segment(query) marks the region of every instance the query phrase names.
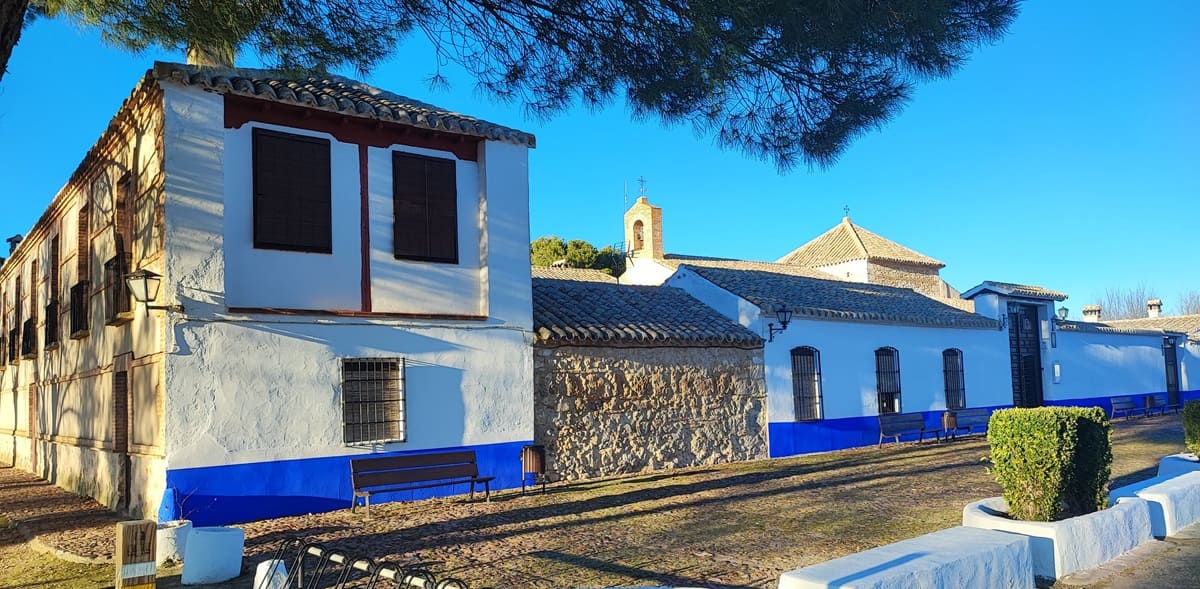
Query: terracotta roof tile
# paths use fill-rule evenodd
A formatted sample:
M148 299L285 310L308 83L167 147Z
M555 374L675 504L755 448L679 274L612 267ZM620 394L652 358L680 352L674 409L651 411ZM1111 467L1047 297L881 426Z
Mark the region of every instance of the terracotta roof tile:
M681 265L730 269L737 270L757 270L829 280L841 280L837 277L814 268L771 262L755 261L673 254L666 254L662 263L671 268L677 268Z
M532 277L537 278L583 281L587 282L618 283L617 278L600 270L590 269L568 268L555 268L534 266L532 269Z
M205 67L156 61L150 75L156 79L176 82L225 94L232 94L320 109L347 115L381 120L457 134L535 147L536 139L532 134L454 112L370 86L355 80L332 74L298 74L256 69L233 69Z
M877 260L903 263L935 268L942 268L946 264L894 242L852 223L849 217L844 217L841 223L777 260L778 263L812 267L818 267L856 260Z
M1130 320L1095 322L1083 321L1066 321L1056 320L1057 329L1064 332L1087 332L1132 335L1163 335L1167 333L1185 334L1185 331L1164 327L1156 327L1143 325L1127 324L1126 321L1140 321L1138 320Z
M1114 327L1133 329L1164 330L1179 333L1200 333L1200 314L1189 314L1187 315L1163 316L1155 318L1142 318L1115 320L1105 320L1101 323Z
M964 298L972 298L976 295L983 292L993 292L1003 295L1020 297L1061 301L1069 298L1067 294L1035 285L1026 285L993 281L986 281L970 289L964 294Z
M533 282L534 328L538 343L553 345L618 345L761 347L763 342L761 337L718 313L680 289L669 287L634 286L534 277Z
M999 324L994 320L947 305L909 289L755 270L741 270L683 265L681 269L690 271L726 290L768 311L782 304L791 308L796 318L807 318L988 329L998 329Z

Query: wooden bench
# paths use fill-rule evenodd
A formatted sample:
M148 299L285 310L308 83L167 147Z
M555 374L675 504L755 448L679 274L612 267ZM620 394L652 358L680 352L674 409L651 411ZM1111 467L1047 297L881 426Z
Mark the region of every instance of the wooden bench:
M964 409L951 411L954 415L954 427L949 433L956 438L958 432L962 430L966 430L966 436L976 432L976 428L980 429L980 433L985 433L987 429L991 414L990 410L981 408L976 408L972 409Z
M465 483L470 483L470 496L473 501L477 484L484 484L485 500L490 501L490 483L495 476L479 476L476 454L473 450L369 458L351 459L352 483L353 487L352 514L356 509L359 497L363 497L367 517L369 517L370 494L376 493L409 490Z
M900 443L900 436L907 433L918 434L918 442L922 441L925 433L932 433L940 443L940 431L936 429L926 429L924 417L921 413L894 414L880 414L878 417L880 429L880 437L877 447L881 447L885 438L895 438L896 442Z
M1168 403L1168 395L1164 393L1147 395L1146 400L1146 406L1145 410L1148 416L1155 413L1164 414L1168 411L1172 411L1178 413L1181 409L1181 405L1177 404L1172 405Z
M1144 416L1147 414L1144 406L1139 406L1132 397L1113 397L1111 400L1112 407L1111 418L1115 419L1122 413L1127 421L1131 416L1139 414Z

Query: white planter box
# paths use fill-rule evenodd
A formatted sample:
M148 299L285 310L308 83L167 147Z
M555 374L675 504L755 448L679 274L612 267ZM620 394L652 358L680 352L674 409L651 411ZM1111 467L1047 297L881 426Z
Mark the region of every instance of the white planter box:
M167 561L182 562L186 547L187 537L192 528L192 523L188 520L175 520L158 523L156 537L156 565L161 565Z
M831 588L882 589L986 589L1000 588L1025 589L1034 587L1029 540L1023 536L973 528L958 527L947 529L781 574L778 589L822 589Z
M1160 462L1157 474L1158 477L1167 477L1196 471L1200 471L1200 462L1195 454L1187 453L1182 453L1164 457Z
M1150 509L1152 533L1155 537L1162 538L1175 535L1181 529L1200 520L1200 471L1192 471L1181 475L1160 476L1114 490L1110 494L1110 502L1114 502L1124 497L1138 497L1148 502Z
M188 537L187 546L181 578L181 584L186 585L218 583L240 576L242 563L245 535L244 530L238 528L220 527L199 527L192 530Z
M995 497L968 504L963 511L963 525L973 527L1012 532L1030 537L1034 574L1041 578L1056 579L1077 571L1096 567L1152 539L1149 507L1146 501L1138 498L1127 498L1106 510L1056 522L1038 522L1014 520L1007 517L1008 507L1002 497Z

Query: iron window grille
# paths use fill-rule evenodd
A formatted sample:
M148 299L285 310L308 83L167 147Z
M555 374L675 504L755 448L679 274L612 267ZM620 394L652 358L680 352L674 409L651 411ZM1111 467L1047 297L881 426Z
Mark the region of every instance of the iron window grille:
M406 416L405 361L401 359L377 358L347 358L342 360L342 385L344 440L347 445L361 445L406 441Z
M59 303L56 301L51 301L45 308L45 314L44 335L45 345L48 349L59 342L59 325L60 321L59 312Z
M901 400L900 369L897 349L886 347L875 350L876 362L877 397L878 409L879 414L901 413Z
M129 322L133 318L132 307L132 298L125 280L132 257L129 252L120 253L109 260L104 264L104 297L105 321L107 325L118 325Z
M943 369L944 375L946 408L950 410L964 409L966 405L965 394L965 380L962 351L957 349L948 349L943 351Z
M21 344L21 356L24 358L31 358L35 357L37 353L36 344L36 319L31 317L24 322L22 327Z
M70 288L70 334L72 338L84 337L88 334L90 325L89 320L90 298L90 282L82 281Z
M796 348L791 351L795 412L795 419L799 421L818 420L822 418L822 405L820 363L820 353L814 348L805 346Z

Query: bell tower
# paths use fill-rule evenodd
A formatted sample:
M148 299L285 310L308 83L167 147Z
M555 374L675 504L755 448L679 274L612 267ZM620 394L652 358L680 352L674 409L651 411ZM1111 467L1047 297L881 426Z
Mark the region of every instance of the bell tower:
M624 215L624 226L626 255L634 260L641 259L649 259L660 260L664 258L662 239L662 209L649 203L648 198L643 195L638 197L635 203Z

